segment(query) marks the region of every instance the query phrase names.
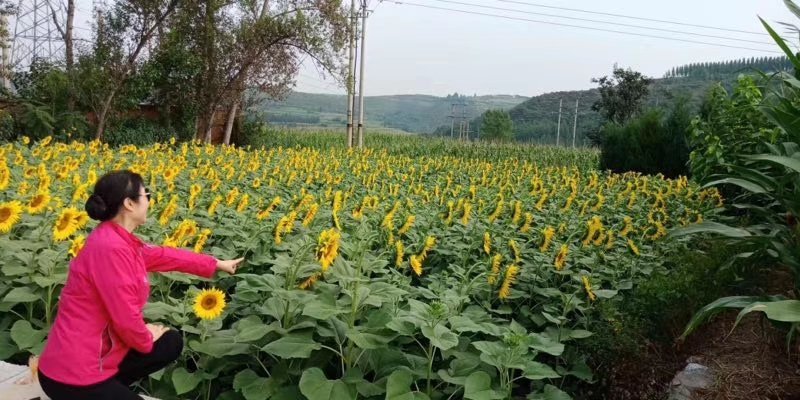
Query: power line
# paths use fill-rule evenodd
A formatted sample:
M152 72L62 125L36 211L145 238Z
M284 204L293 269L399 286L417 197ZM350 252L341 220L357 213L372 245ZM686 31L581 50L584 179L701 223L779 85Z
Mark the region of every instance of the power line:
M337 83L331 82L330 81L326 81L317 77L312 76L301 72L299 72L298 75L299 76L309 79L313 80L324 85L329 86L335 87L339 88L341 86Z
M331 90L338 90L342 88L330 82L326 82L318 78L302 73L298 73L298 76L306 79L307 80L312 80L325 86L323 87L318 84L314 83L310 83L306 81L302 82L306 85L318 88L318 89ZM301 63L302 65L302 60Z
M680 34L726 40L773 46L774 43L751 40L699 33L639 25L613 22L584 18L575 17L552 14L527 11L517 9L489 6L450 0L431 0L440 2L495 10L542 16L603 24L633 28Z
M334 89L333 87L331 87L332 84L313 77L300 72L297 72L298 76L313 80L326 85L326 88L319 85L307 82L303 82L303 84L318 89L328 91L333 91ZM300 66L307 60L308 54L305 54L297 65ZM335 89L340 89L339 88L338 85Z
M668 40L680 42L738 49L749 50L773 54L784 54L780 52L755 48L715 43L693 40L630 32L601 28L590 27L579 25L575 25L549 21L536 20L532 19L479 12L455 9L428 5L403 1L395 1L385 0L398 5L407 5L438 10L498 18L512 20L575 28L597 31L616 33L626 35Z
M302 84L305 86L307 86L321 90L328 91L333 91L333 88L327 87L325 87L308 82L303 82Z
M524 5L532 7L536 7L583 13L616 17L652 22L656 22L675 25L699 28L741 33L767 36L767 33L719 27L666 20L657 19L604 12L584 10L582 9L570 8L533 3L514 0L495 0L500 2Z

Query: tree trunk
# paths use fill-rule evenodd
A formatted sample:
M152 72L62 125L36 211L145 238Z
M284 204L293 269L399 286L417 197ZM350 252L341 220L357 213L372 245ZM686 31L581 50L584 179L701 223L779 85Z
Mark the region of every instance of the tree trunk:
M269 0L264 0L262 7L262 9L260 15L260 19L261 19L265 18L268 14L269 8Z
M67 0L67 13L66 28L64 32L65 52L65 59L67 75L72 83L72 76L74 64L74 47L73 32L75 8L75 0ZM72 90L72 85L70 84L70 90L72 93L68 96L67 107L68 111L72 111L75 109L74 90Z
M115 96L115 91L111 91L109 95L103 103L101 111L98 117L98 123L95 136L95 140L102 141L103 139L104 133L107 120L107 115L110 110L112 101Z
M216 106L213 106L210 111L208 119L208 123L206 127L205 138L205 142L210 144L212 140L213 123L216 111Z
M202 116L199 114L195 116L194 135L194 139L197 140L204 139L204 137L202 137L197 133L199 132L202 125Z
M226 122L224 134L224 139L223 143L226 145L230 145L230 141L232 132L233 124L236 117L239 104L238 100L231 105Z
M216 27L215 15L217 7L216 0L204 0L205 22L203 40L203 72L201 73L197 92L202 105L201 109L205 109L208 112L206 129L203 138L206 143L211 143L211 139L214 115L215 114L217 101L211 95L210 85L212 85L214 81L217 60L215 55Z

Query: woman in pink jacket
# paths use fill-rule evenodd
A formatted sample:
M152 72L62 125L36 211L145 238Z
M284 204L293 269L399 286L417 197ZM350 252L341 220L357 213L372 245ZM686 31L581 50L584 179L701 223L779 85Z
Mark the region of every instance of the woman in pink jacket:
M39 379L43 390L53 400L111 399L116 400L141 399L129 387L132 383L160 369L179 358L183 345L181 332L145 322L142 313L150 292L148 272L178 271L209 278L218 270L233 274L242 259L221 261L213 257L184 250L154 246L143 243L132 232L146 221L150 195L146 190L141 175L127 171L115 171L107 174L98 180L86 205L86 210L91 218L102 222L88 236L85 246L70 264L67 280L59 300L58 312L39 362Z

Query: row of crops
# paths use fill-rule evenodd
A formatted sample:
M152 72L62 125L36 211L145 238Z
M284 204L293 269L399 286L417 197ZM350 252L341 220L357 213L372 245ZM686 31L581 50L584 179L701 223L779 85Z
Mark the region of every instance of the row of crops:
M97 143L16 142L0 146L0 359L21 359L41 349L57 311L58 294L66 277L68 266L94 225L81 209L97 177L113 169L131 169L143 175L153 196L149 223L136 232L149 242L207 252L220 258L246 257L246 263L235 276L220 276L210 281L173 273L151 276L152 294L145 318L181 329L187 344L180 362L142 383L142 389L160 398L251 399L439 399L568 398L572 382L594 380L578 344L590 336L596 306L622 300L635 286L656 274L669 274L664 258L686 246L668 237L669 229L708 219L723 201L715 190L702 190L685 179L670 180L652 176L606 174L594 169L596 152L532 147L472 149L495 156L472 155L449 150L425 155L423 139L402 138L410 149L350 150L321 142L256 150L185 143L113 148ZM219 317L199 319L192 301L201 289L221 289L227 304Z

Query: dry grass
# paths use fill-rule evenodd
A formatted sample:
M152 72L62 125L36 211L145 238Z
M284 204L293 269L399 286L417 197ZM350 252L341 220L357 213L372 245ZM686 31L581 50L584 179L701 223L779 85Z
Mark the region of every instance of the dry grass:
M743 319L736 329L732 330L738 311L731 311L722 314L700 328L679 347L665 348L651 346L634 360L614 367L607 398L618 400L651 399L656 400L665 399L672 379L676 373L685 367L687 361L697 362L712 369L716 382L712 388L697 398L704 400L759 400L763 399L800 400L800 348L796 339L791 350L787 352L785 331L775 327L758 312ZM772 270L762 283L766 293L791 296L794 280L788 271Z

